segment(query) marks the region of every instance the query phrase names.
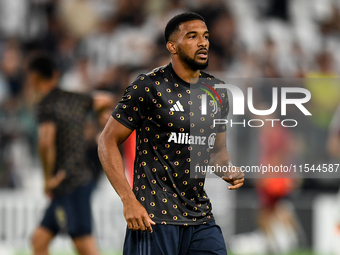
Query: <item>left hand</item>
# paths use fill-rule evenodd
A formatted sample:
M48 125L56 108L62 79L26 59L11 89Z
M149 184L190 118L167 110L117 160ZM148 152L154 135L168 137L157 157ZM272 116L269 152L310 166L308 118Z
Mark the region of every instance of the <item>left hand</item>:
M240 188L243 185L244 181L244 174L239 167L233 167L233 169L231 170L222 177L222 179L231 184L233 186L229 186L228 189L233 190Z

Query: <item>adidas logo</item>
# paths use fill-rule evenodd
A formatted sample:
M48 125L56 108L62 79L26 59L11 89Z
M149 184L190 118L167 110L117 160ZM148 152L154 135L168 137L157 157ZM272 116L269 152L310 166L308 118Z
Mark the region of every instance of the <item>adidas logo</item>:
M183 107L179 101L176 101L176 103L172 105L174 106L170 108L170 112L171 111L175 112L173 111L179 111L184 112L184 108Z

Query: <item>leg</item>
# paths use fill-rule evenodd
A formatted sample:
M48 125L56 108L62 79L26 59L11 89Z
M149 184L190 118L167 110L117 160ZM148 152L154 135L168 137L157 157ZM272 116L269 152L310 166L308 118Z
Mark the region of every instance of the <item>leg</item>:
M188 250L186 252L187 247L183 246L184 250L181 249L181 252L178 254L193 255L227 255L226 247L222 233L220 227L213 222L211 222L203 225L194 226L194 232L190 234L191 238Z
M271 224L273 217L274 213L273 209L264 207L262 208L260 208L258 215L258 223L259 227L263 232L268 237L272 235L271 230Z
M276 205L275 210L276 214L278 218L282 223L282 224L288 228L291 228L293 231L298 232L298 227L297 220L293 212L294 209L292 207L294 206L286 201L281 201Z
M57 223L55 211L57 206L58 206L58 200L53 198L50 204L46 210L42 221L39 227L37 227L32 236L31 243L33 250L33 254L36 255L47 255L48 253L48 248L49 244L54 237L59 231L59 227Z
M33 249L33 254L36 255L48 255L48 247L51 241L54 237L54 234L49 230L48 229L41 226L39 226L34 232L32 237L31 242Z
M89 235L81 237L73 238L73 242L77 251L80 255L99 255L98 248L97 250L96 244L94 238L90 235Z
M92 235L92 218L90 200L91 193L94 187L91 182L88 186L81 186L76 189L73 194L70 195L70 201L68 211L68 218L73 224L69 226L69 233L72 238L74 244L76 249L80 255L100 255L98 250L94 239Z

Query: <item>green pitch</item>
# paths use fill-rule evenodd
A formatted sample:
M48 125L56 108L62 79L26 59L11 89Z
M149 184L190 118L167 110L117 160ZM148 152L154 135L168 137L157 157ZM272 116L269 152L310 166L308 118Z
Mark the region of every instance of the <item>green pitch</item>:
M49 254L54 255L78 255L78 254L74 252L70 253L58 252L52 252ZM100 252L101 255L122 255L122 253L120 252L110 252L106 251L108 252ZM30 252L19 252L15 253L15 255L29 255L32 253Z

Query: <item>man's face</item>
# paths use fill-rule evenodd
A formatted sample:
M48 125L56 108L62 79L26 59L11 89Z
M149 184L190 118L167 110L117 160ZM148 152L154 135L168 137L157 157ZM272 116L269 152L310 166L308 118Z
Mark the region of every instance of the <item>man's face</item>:
M209 36L209 33L207 29L206 25L203 21L199 20L196 20L183 23L179 26L179 31L173 34L173 40L176 44L178 57L184 62L193 70L201 70L205 69L208 65Z

